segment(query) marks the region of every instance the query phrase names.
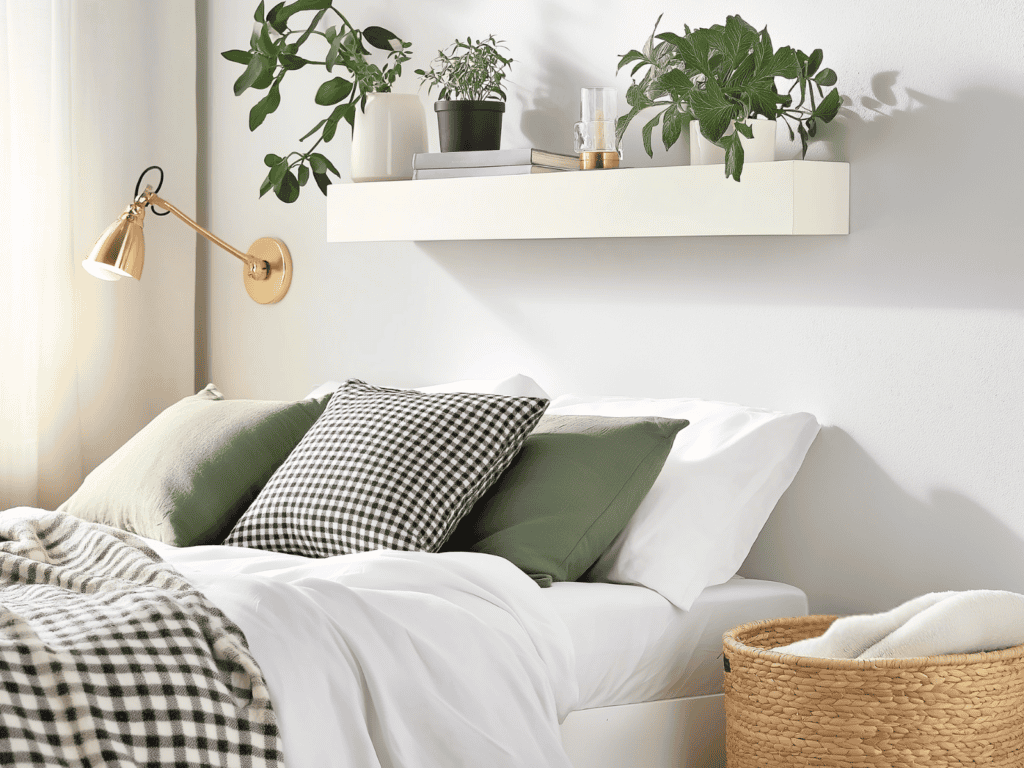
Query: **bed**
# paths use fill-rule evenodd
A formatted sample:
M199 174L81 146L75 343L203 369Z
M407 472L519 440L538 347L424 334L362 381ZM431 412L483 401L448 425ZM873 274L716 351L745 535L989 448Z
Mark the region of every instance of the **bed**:
M312 562L293 556L219 547L176 549L152 541L153 546L216 603L250 637L250 646L266 677L278 714L289 765L324 765L350 747L353 737L334 728L336 707L353 689L345 668L338 670L325 660L313 681L304 677L309 658L324 657L324 648L340 637L348 649L360 648L360 638L330 617L349 614L349 593L332 589L340 581L367 589L377 576L367 575L376 567L397 579L387 561L398 558L415 582L428 568L436 568L428 580L432 591L455 571L472 574L474 585L491 584L488 599L516 605L516 618L531 628L530 637L545 662L535 684L550 683L554 714L563 724L555 731L551 708L534 706L544 698L530 694L531 706L521 713L514 705L496 709L523 728L506 735L517 765L559 765L552 755L559 737L573 766L579 768L629 764L651 768L682 764L683 748L691 764L706 767L724 764L724 711L721 706L722 633L739 624L772 617L807 615L805 593L788 585L737 577L704 590L689 611L682 611L648 588L616 584L560 583L547 590L536 590L521 574L490 557L451 553L436 556L381 554ZM443 694L426 672L413 683L400 674L381 682L381 690L404 690L434 711ZM523 701L524 690L494 694L509 681L485 677L496 670L483 662L473 676L486 678L473 710L479 713L499 701ZM275 632L265 622L275 623L297 601L290 594L295 584L317 599L300 606L293 624L317 623L316 632ZM447 743L433 745L437 765L460 765ZM403 717L385 698L379 718ZM272 611L261 616L254 606L276 600ZM401 583L402 590L427 594L427 587ZM410 607L403 603L394 615L405 621ZM478 694L459 689L461 703ZM487 637L479 644L490 649L498 640ZM438 627L441 638L451 634L451 625ZM254 583L242 585L237 579L255 575ZM535 721L536 711L543 711L546 723ZM457 663L468 665L463 648ZM364 661L364 671L373 668L373 660ZM376 615L381 623L396 621Z
M123 580L126 572L146 574L135 590L166 580L197 617L181 623L209 634L210 668L223 665L221 687L235 692L238 714L268 745L256 758L244 732L241 764L249 765L513 766L698 765L721 764L720 634L744 621L807 613L806 597L796 588L734 576L768 514L797 471L818 427L813 417L689 399L547 398L531 380L517 377L499 382L461 382L413 391L378 388L354 380L289 404L226 400L212 387L169 409L94 472L58 513L5 513L4 571L23 580L17 589L64 588L78 584L86 600L108 588L119 593L119 609L143 635ZM146 716L119 719L126 735L154 715L161 727L129 748L123 763L194 764L195 722L149 704ZM338 518L339 492L377 512L390 506L378 464L401 461L402 496L430 509L427 516ZM415 414L416 428L450 432L409 434L406 416L368 419L365 409L339 427L339 409L367 401L395 403ZM102 540L93 563L67 541ZM97 725L88 738L113 752L122 746ZM341 489L331 462L347 462L345 473L359 481ZM78 671L64 647L55 648L52 664ZM108 616L100 630L79 633L84 640L120 631ZM38 640L60 621L52 611L35 630ZM339 450L354 431L360 434L358 452ZM101 665L105 685L120 692L115 673ZM42 725L39 732L60 748L61 734ZM168 633L157 631L141 644L158 647ZM371 475L352 458L374 457ZM189 687L193 710L206 705ZM89 699L95 681L87 680L80 696Z

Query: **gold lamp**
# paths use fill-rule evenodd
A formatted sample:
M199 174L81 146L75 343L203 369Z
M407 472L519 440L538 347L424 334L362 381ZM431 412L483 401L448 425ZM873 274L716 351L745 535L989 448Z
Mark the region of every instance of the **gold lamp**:
M118 219L103 232L82 264L89 273L101 279L115 281L127 276L140 280L143 268L145 251L143 232L143 222L146 206L153 206L154 215L166 215L172 213L199 233L243 262L243 278L246 289L251 298L262 305L280 301L288 291L292 275L292 264L289 252L285 244L276 238L266 237L256 240L247 253L241 252L196 223L177 208L156 194L163 182L163 171L157 166L151 166L142 173L136 186L135 198ZM140 195L139 187L145 174L154 169L160 171L160 179L156 191L149 184ZM155 206L165 209L163 213L156 211Z

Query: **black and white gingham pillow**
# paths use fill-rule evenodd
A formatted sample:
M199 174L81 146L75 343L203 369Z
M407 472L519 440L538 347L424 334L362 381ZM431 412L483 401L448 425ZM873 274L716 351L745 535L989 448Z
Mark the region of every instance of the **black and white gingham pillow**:
M475 502L508 466L548 405L545 399L464 393L442 394L379 388L354 379L340 386L322 415L271 478L223 543L317 557L379 549L437 551Z

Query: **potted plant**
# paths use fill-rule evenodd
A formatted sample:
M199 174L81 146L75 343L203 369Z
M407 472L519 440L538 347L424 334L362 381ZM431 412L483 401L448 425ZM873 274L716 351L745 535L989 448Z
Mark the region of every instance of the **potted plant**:
M506 49L502 41L496 40L493 34L482 40L457 40L449 47L440 51L428 70L415 70L423 82L429 82L428 94L435 86L439 88L438 100L434 106L438 119L441 152L499 149L502 117L507 96L501 84L513 60L502 55L499 49Z
M370 95L388 93L401 73L403 64L412 56L411 45L379 25L357 30L328 0L297 0L291 3L279 2L267 12L261 0L254 14L255 23L248 50L231 50L221 53L229 61L243 65L245 69L233 86L236 97L250 88L267 92L250 110L249 129L254 131L280 106L282 81L288 73L308 66L324 68L330 77L321 84L315 96L316 104L332 108L331 112L299 140L304 141L319 133L317 140L304 152L294 151L284 156L268 153L263 160L270 170L261 187L260 197L273 189L278 198L287 203L294 202L311 175L324 195L331 182L329 174L340 175L333 163L316 149L322 144L330 142L342 120L354 128L358 110L365 108ZM373 48L386 52L386 60L382 67L366 59L371 55L364 42ZM329 11L335 23L321 32L321 25ZM308 52L318 44L324 52ZM348 77L341 76L335 68L344 72ZM422 144L425 152L425 126ZM411 154L409 161L411 179Z
M619 119L616 132L620 140L631 121L645 108L664 107L642 127L644 150L653 157L652 132L661 121L663 142L667 150L677 141L684 127L724 150L725 176L741 179L746 143L755 139L754 120L785 121L792 141L798 133L805 157L809 139L815 137L819 124L832 121L842 103L837 88L825 93L823 89L836 84L837 76L833 70L820 68L823 56L820 48L808 54L787 46L775 50L766 28L759 32L737 15L727 17L726 24L692 30L686 25L683 37L668 31L655 35L661 16L643 50L631 50L621 58L618 69L636 61L632 75L646 68L643 77L628 88L626 100L631 110ZM775 79L791 80L788 90L781 93ZM770 136L773 160L775 123L763 132ZM793 102L798 88L799 101Z

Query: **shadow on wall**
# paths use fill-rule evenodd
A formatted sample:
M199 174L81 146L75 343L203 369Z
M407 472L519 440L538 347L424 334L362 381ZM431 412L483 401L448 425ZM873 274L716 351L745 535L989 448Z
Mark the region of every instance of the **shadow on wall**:
M1024 98L987 87L965 91L949 102L910 89L897 93L896 73L884 72L873 77L872 97L864 97L825 128L825 137L808 156L848 155L851 163L851 234L847 237L720 237L491 242L481 243L422 243L419 247L496 311L509 310L518 298L542 298L557 285L609 303L644 301L697 305L770 301L774 305L855 306L1021 309L1024 262L1020 257L1018 217L1020 177L1024 176L1024 154L1000 151L998 139L983 140L984 126L1015 125L1024 121ZM494 287L494 274L506 274L514 263L515 279ZM520 211L496 206L495 216L527 215ZM531 135L542 136L540 127L528 127L535 117L523 116ZM539 97L554 102L569 96L561 91Z
M1024 540L985 509L958 493L936 489L926 501L908 495L848 433L836 427L822 427L796 479L773 513L739 573L752 578L765 578L791 583L803 589L809 596L812 613L849 613L884 610L923 593L946 590L997 589L1024 592Z

